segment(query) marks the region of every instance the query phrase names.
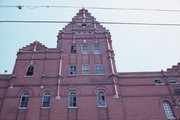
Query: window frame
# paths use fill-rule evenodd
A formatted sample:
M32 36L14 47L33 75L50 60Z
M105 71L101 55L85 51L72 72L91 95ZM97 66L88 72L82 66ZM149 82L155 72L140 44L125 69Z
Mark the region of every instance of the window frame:
M99 43L95 43L93 46L93 53L96 54L101 54L101 47ZM94 47L97 45L98 45L98 49Z
M170 78L169 81L170 84L179 84L179 83L176 78Z
M33 77L34 75L34 65L30 64L32 65L28 65L26 69L25 77ZM31 74L29 76L28 73L29 71ZM32 70L31 71L29 70L31 67ZM33 73L31 73L31 72L32 72Z
M71 44L70 49L70 53L73 54L77 54L77 44ZM74 48L71 47L75 46L74 47Z
M89 54L89 45L85 43L85 45L84 43L81 47L81 53L84 54ZM86 49L84 49L84 46L86 46Z
M87 75L90 74L90 65L88 64L82 64L82 73L83 75ZM84 67L87 66L86 68Z
M70 64L69 67L69 75L72 75L72 76L77 75L77 65L75 64ZM71 67L75 67L75 71L71 69ZM72 71L72 74L71 73Z
M51 106L51 96L52 96L51 92L44 92L42 98L42 108L50 108ZM45 102L44 101L45 97L49 97L48 100L48 102L46 100ZM48 103L49 104L48 106L44 106L44 104L46 101L46 104ZM48 95L45 95L46 94Z
M24 92L21 94L20 102L19 102L19 109L27 109L28 108L29 98L30 98L30 95L29 92ZM25 97L23 98L23 97ZM23 100L24 99L24 100Z
M68 94L68 108L77 108L77 103L78 99L77 92L75 91L70 91ZM75 97L75 102L74 100ZM75 94L72 94L73 93ZM75 105L74 106L74 104L75 104Z
M100 75L104 74L103 71L104 73L103 69L103 65L101 64L95 64L95 73L96 75ZM97 68L98 68L98 69L97 70ZM100 68L100 69L99 70L99 68Z
M107 103L106 92L103 90L98 90L97 93L97 101L98 107L107 107ZM104 96L104 100L103 104L105 105L100 105L103 103L100 101L100 97L101 97ZM101 93L100 95L100 92L103 92L103 94Z
M156 85L164 85L165 84L162 79L158 78L156 79L154 79L155 86ZM158 82L159 81L161 82Z
M167 118L167 119L174 120L176 119L175 115L173 111L173 109L169 101L163 101L162 103L163 109Z

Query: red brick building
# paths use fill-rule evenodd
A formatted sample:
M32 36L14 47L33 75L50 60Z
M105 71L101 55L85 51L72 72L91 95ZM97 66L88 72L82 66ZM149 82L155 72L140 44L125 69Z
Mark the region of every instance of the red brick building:
M116 71L114 56L110 32L100 25L92 15L85 9L81 9L67 26L58 32L57 48L49 48L36 41L19 50L12 74L0 75L0 120L180 120L180 63L179 63L166 71L152 72L136 72L120 73Z

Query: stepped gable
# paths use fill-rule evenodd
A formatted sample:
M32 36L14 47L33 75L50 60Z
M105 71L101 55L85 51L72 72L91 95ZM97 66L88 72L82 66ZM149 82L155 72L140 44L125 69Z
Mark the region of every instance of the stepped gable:
M44 45L41 43L37 41L35 41L29 45L27 45L18 51L46 51L48 48Z
M62 33L72 33L72 32L74 33L79 31L86 30L97 32L99 31L104 32L110 33L109 32L109 30L108 30L104 27L101 25L100 24L98 21L96 21L95 17L92 16L91 13L87 12L89 11L83 8L81 9L80 9L78 13L77 12L76 16L73 17L71 22L64 27L66 28L64 28L59 32Z
M168 68L167 71L169 73L176 73L180 74L180 63L176 64L178 65L173 65L172 68Z

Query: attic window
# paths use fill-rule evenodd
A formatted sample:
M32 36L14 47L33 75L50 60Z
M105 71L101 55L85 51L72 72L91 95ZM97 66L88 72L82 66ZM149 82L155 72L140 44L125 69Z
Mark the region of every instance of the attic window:
M156 85L160 85L164 83L163 82L161 79L155 79L154 81Z
M177 78L171 78L170 80L170 84L177 84L178 83L176 79Z
M80 26L86 27L88 25L84 23Z
M26 74L26 76L33 76L34 67L35 66L31 65L29 66L28 66Z

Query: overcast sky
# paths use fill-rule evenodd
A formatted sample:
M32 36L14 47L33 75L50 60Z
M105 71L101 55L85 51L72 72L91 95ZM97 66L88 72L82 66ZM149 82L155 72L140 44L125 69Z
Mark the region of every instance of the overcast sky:
M119 72L156 71L165 70L173 65L176 65L180 60L180 26L160 26L138 25L129 25L125 24L117 25L111 25L103 24L103 26L110 30L112 36L113 46L115 53L116 65ZM180 10L180 0L0 0L0 6L4 5L11 6L9 5L34 6L42 5L49 6L74 6L80 8L49 8L25 7L21 9L9 7L5 8L0 7L0 21L5 20L49 20L70 21L75 15L81 7L100 7L123 8L134 8L153 9L157 9ZM8 70L8 73L11 73L14 66L17 51L21 48L37 40L45 45L50 48L55 48L56 44L58 31L62 29L66 24L51 24L7 23L0 23L0 73L4 73L4 70ZM120 10L88 9L89 12L95 17L97 21L103 22L107 21L112 22L155 23L175 23L180 24L180 12L157 11L129 10Z

